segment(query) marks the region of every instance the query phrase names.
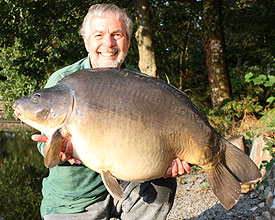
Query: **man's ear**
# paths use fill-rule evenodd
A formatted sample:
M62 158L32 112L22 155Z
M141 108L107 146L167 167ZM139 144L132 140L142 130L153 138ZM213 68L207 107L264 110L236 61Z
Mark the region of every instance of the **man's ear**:
M85 47L87 52L89 53L89 40L85 38L83 38Z
M129 50L131 41L129 38L128 43L128 47L127 52Z

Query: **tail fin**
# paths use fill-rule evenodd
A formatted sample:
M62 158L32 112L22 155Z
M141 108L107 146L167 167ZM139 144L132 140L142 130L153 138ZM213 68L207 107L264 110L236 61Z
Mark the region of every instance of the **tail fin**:
M222 163L220 163L212 169L206 170L207 178L208 176L208 181L214 193L217 197L225 209L228 210L232 208L238 201L240 196L241 188L241 187L238 181L236 180Z
M222 141L225 146L226 149L225 154L225 162L226 166L230 171L238 180L239 182L244 183L252 181L258 179L262 177L258 167L256 165L247 154L246 154L238 148L233 145L229 142L224 139Z
M206 172L208 179L210 185L214 193L220 201L224 208L228 210L232 208L238 201L241 191L240 182L249 182L257 179L261 177L261 175L258 168L250 158L246 154L230 143L223 139L221 141L225 148L225 153L224 158L221 162L211 169L207 169Z

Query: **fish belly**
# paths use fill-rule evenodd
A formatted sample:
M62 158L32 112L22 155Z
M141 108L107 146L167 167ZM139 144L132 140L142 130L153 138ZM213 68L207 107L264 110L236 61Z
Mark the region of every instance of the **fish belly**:
M77 83L72 79L72 86L78 85L74 92L75 96L75 109L71 119L72 123L71 132L74 143L75 153L83 162L87 166L98 172L102 169L110 172L119 179L128 180L142 180L151 179L163 176L166 170L171 164L172 160L178 157L184 161L203 165L212 159L212 148L217 148L216 145L212 145L213 130L207 121L186 96L173 88L161 82L154 79L134 75L106 74L94 74L90 73L84 76L88 79Z
M70 132L72 135L72 141L74 148L74 156L78 158L89 168L97 172L102 170L109 171L115 177L122 180L131 181L143 181L163 177L168 167L175 157L175 153L169 144L166 137L166 132L162 128L144 121L116 115L111 113L100 112L98 115L88 116L88 118L93 118L93 121L85 121L76 125L75 124L70 127Z

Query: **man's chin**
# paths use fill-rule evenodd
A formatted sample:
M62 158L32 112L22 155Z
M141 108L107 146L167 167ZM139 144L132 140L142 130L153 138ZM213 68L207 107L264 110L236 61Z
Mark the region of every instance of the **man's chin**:
M92 62L90 63L95 64L91 66L95 67L99 67L97 68L104 67L102 68L107 67L119 68L123 62L124 61L118 60L114 60L116 61L107 61L109 62L104 61Z

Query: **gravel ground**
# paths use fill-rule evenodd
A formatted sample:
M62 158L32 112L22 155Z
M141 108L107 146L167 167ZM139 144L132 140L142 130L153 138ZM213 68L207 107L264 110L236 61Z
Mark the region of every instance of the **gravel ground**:
M224 219L222 220L237 219L259 220L266 219L262 215L264 208L264 203L265 199L262 191L257 191L255 190L246 194L241 194L241 197L239 201L232 209L228 211L224 209L216 198L211 189L209 189L206 177L204 173L199 173L192 175L184 175L178 178L178 186L174 203L173 207L167 219L168 220L186 220L190 219L199 220L214 219L212 220Z

